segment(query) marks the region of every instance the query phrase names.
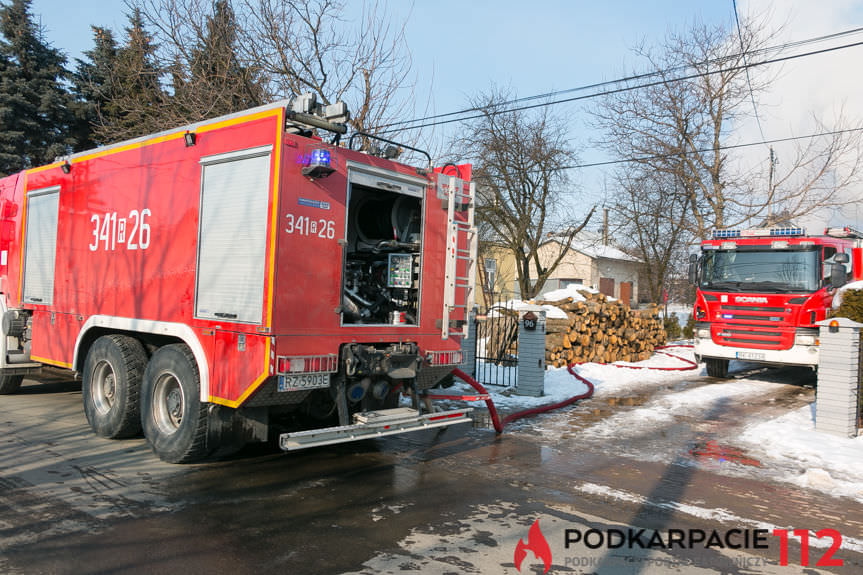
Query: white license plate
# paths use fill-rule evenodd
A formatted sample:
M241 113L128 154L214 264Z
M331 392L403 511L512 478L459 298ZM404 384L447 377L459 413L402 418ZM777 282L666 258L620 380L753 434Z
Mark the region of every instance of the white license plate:
M278 392L302 390L318 388L324 388L329 387L329 373L317 373L315 374L303 374L279 375L278 384Z
M748 360L760 360L762 361L766 359L766 353L750 352L736 352L737 359Z

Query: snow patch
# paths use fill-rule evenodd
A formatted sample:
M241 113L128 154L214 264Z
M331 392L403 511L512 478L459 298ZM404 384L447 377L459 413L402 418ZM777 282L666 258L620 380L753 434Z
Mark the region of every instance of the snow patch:
M618 437L643 435L652 427L671 423L679 416L703 413L713 409L722 409L723 405L744 397L752 397L767 394L780 389L782 385L758 381L741 381L711 384L660 397L641 407L628 411L617 413L584 430L586 434L604 437Z
M760 459L789 468L785 479L799 486L811 488L836 496L852 497L863 503L863 437L845 438L815 431L815 403L774 419L750 425L744 429L737 442Z

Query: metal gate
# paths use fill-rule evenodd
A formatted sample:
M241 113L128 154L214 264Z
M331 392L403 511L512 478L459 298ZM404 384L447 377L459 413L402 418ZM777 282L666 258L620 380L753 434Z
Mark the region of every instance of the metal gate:
M511 302L502 302L492 306L485 314L476 316L475 365L475 380L486 385L513 386L517 385L518 347L518 313Z

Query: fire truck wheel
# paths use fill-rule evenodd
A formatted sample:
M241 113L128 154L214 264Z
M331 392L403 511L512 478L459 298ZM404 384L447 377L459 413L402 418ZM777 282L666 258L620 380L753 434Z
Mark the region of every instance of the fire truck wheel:
M22 375L0 375L0 395L14 394L20 389L24 376Z
M114 334L101 337L94 342L87 355L83 371L82 390L84 409L88 421L93 431L100 436L115 439L139 435L141 431L139 405L141 380L147 360L143 345L137 340L128 336Z
M729 360L716 358L705 358L706 367L708 376L719 378L727 378L729 365Z
M207 439L208 427L207 406L200 401L200 381L198 367L191 350L185 344L173 344L159 348L153 355L145 371L142 389L141 416L144 433L154 452L164 461L171 463L186 463L201 459L208 455Z

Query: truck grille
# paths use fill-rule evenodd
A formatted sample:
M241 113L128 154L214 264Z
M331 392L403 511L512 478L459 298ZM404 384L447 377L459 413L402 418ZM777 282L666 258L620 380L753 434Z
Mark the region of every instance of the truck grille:
M777 313L781 313L785 312L786 308L782 307L753 306L752 306L723 305L721 307L722 310L731 310L752 311Z
M726 303L721 303L711 310L712 334L713 341L720 345L758 349L782 350L791 348L794 344L796 317L799 312L799 304L780 306L775 305L746 305Z
M754 325L745 327L736 325L732 327L725 325L715 325L713 336L714 341L721 345L750 347L760 349L787 349L792 346L794 339L794 331L781 331Z

